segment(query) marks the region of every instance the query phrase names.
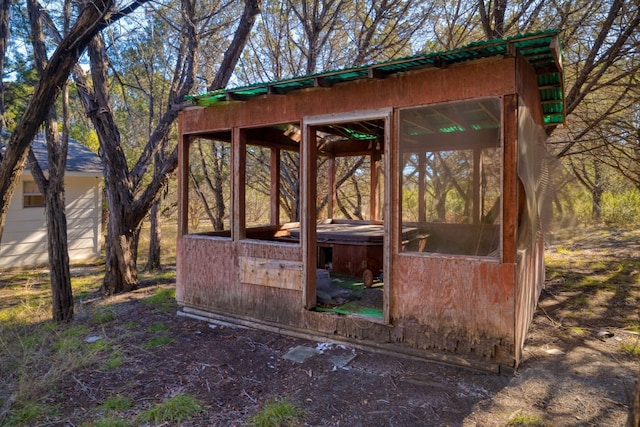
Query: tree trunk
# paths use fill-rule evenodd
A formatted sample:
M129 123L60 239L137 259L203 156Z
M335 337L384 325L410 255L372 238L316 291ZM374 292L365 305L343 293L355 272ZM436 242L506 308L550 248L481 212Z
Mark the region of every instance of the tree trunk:
M234 35L234 38L227 50L225 54L219 70L208 90L211 91L223 88L227 85L242 52L247 42L257 16L260 12L262 4L262 0L245 0L245 5L241 19Z
M55 188L50 185L46 198L46 213L48 236L48 249L50 276L52 295L52 312L54 321L67 322L73 319L74 311L74 304L71 283L68 252L67 225L65 209L65 195L63 185L56 183L59 188Z
M9 20L11 0L1 0L0 3L0 76L4 76L4 68L7 44L9 36ZM0 131L4 130L5 124L4 116L5 110L5 103L4 99L5 89L3 79L0 79ZM0 154L0 161L2 158Z
M105 245L106 249L105 274L101 288L101 292L108 295L135 290L138 286L137 269L137 252L140 228L138 227L134 229L129 228L127 218L123 211L119 212L112 210L110 212Z
M161 225L160 210L161 200L157 200L153 205L150 212L150 238L148 258L146 270L151 271L155 271L161 269Z
M594 173L593 182L594 184L591 189L592 201L592 219L595 221L600 221L602 214L602 196L604 192L604 184L602 178L601 168L600 164L596 161L593 162L594 168Z
M48 251L48 256L50 271L50 282L52 293L52 319L59 322L73 320L73 299L70 276L68 249L64 183L68 145L68 132L64 132L64 137L61 141L59 134L56 107L52 103L46 121L46 142L48 158L48 179L44 174L32 151L29 152L29 161L32 174L45 198L45 213L47 229ZM43 76L47 63L47 56L40 9L36 0L28 0L27 4L31 29L34 59L39 75ZM63 128L68 130L68 90L66 82L63 87L62 97L63 111Z
M634 395L633 395L631 404L629 406L629 413L626 425L626 427L640 427L640 376L636 381Z
M102 28L112 5L112 0L90 2L84 6L75 24L66 37L59 43L42 75L31 99L19 122L15 128L7 145L5 153L0 164L0 239L3 233L5 222L11 198L14 192L17 181L23 170L29 147L40 125L45 119L50 107L55 101L78 58L94 35Z

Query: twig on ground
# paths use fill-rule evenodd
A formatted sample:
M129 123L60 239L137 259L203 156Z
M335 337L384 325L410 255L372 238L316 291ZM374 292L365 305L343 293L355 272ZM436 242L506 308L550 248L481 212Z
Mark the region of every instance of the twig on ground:
M552 323L554 327L561 328L562 326L562 324L558 322L551 318L544 308L538 304L538 307Z

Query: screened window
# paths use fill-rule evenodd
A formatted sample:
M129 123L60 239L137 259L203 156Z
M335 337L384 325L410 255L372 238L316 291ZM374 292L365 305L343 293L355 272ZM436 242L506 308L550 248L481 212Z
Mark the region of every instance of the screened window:
M45 200L43 195L40 191L36 183L32 181L28 181L23 183L23 208L40 207L45 207Z
M500 256L502 170L502 148L500 127L501 107L499 98L493 98L407 109L400 111L400 165L402 188L401 205L404 234L403 248L405 252L426 252L481 256Z

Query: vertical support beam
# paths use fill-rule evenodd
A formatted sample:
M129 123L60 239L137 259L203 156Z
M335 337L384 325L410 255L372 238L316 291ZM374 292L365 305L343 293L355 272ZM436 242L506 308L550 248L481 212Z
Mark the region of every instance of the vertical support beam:
M336 186L335 179L336 171L335 160L335 156L332 155L328 160L328 189L327 212L328 218L334 218L337 191Z
M503 263L516 263L517 214L517 191L518 187L517 164L517 142L518 131L517 127L518 119L517 113L518 103L517 94L503 96L503 154L504 158L503 171L502 219L503 227Z
M301 191L301 239L303 259L303 273L304 277L303 292L303 302L306 309L310 309L316 306L316 283L317 257L316 236L317 160L316 127L306 125L303 120L303 139L301 149L302 186Z
M418 164L418 221L422 223L426 222L426 203L425 199L426 189L426 152L422 152L418 153L418 157L419 155Z
M280 149L276 148L272 148L270 151L270 197L271 201L270 218L270 224L275 225L280 223L280 174Z
M246 177L246 133L239 128L234 127L232 133L232 210L231 224L232 238L235 242L246 237L245 193Z
M400 250L402 223L400 215L401 207L399 195L400 191L400 177L398 164L399 146L397 136L398 111L390 110L384 120L384 155L385 163L384 168L386 176L384 183L385 188L384 217L383 275L384 279L383 288L383 319L386 324L390 324L392 304L391 297L391 287L393 283L393 259Z
M473 151L473 190L472 213L472 217L473 223L480 223L482 218L481 217L484 210L484 206L481 207L482 195L482 185L481 181L482 173L482 162L481 149L475 148Z
M189 172L189 156L190 144L189 137L185 136L180 133L181 124L181 120L179 120L179 132L178 163L178 239L180 239L183 235L188 233L188 219L189 205L188 194Z

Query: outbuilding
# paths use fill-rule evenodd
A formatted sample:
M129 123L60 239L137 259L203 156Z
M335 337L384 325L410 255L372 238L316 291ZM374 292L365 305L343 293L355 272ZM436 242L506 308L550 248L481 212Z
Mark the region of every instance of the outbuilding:
M65 174L65 192L69 256L70 262L80 262L101 256L102 237L101 233L102 215L102 165L100 157L76 140L70 139ZM0 269L18 267L48 265L47 228L45 214L45 200L27 166L19 179L8 210L4 232L0 244ZM39 133L34 139L31 146L40 166L46 174L48 169L48 156L43 132Z
M477 43L453 50L420 55L364 66L191 96L192 105L179 113L179 216L177 250L177 299L182 313L196 318L219 319L293 335L347 342L352 345L502 372L513 372L521 359L525 338L544 280L543 241L540 222L547 178L544 147L547 128L564 122L563 72L557 31L548 31Z

